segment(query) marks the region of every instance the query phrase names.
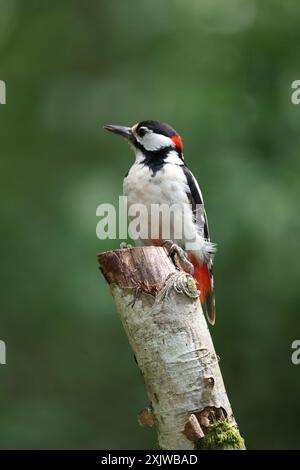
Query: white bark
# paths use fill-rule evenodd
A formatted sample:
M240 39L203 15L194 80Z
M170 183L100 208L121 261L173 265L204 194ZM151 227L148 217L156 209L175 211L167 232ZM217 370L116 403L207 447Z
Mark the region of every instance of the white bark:
M152 259L157 263L161 257L162 278L157 283L166 281L165 286L157 296L150 295L137 279L137 289L123 278L116 282L110 282L114 276L110 271L107 275L102 269L109 283L125 330L143 376L148 396L150 401L160 447L164 449L194 449L194 442L188 439L183 430L191 415L200 416L205 408L210 407L221 409L224 416L234 421L230 404L225 389L217 358L206 321L198 298L188 296L195 294L192 283L188 282L189 276L177 271L164 252L160 251L157 259ZM132 270L132 266L127 257L124 264L134 279L137 271ZM137 277L142 276L152 267L142 265L141 272ZM149 247L133 249L140 250L163 250L160 248ZM138 264L134 263L134 270L139 270ZM154 252L148 251L150 259ZM161 268L156 264L156 271Z

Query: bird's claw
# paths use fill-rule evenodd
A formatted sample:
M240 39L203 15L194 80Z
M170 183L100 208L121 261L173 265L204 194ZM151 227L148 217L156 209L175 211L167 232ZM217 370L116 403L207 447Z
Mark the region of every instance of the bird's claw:
M132 245L131 244L127 244L127 242L121 242L120 245L120 249L132 248Z
M163 242L162 246L168 245L168 255L172 260L174 264L178 269L182 269L188 272L192 275L194 274L194 266L189 260L186 253L179 245L175 243L171 240L167 240Z

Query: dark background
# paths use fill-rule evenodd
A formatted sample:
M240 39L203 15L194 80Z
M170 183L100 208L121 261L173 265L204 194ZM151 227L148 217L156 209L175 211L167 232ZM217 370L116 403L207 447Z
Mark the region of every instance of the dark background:
M66 1L0 0L0 79L7 83L7 104L0 106L1 305L0 338L7 343L7 365L0 366L0 448L147 449L156 448L155 431L138 427L136 415L147 403L142 380L133 358L107 286L98 271L96 253L118 247L120 242L96 240L96 206L103 202L116 203L121 190L123 177L134 158L123 141L101 130L104 123L131 125L142 119L157 119L168 122L184 136L186 162L198 178L204 193L212 237L219 249L215 265L218 324L211 330L231 403L248 448L299 448L300 386L300 367L291 364L291 342L300 338L299 299L300 108L291 104L291 82L300 78L300 3L295 0L160 1L154 0Z

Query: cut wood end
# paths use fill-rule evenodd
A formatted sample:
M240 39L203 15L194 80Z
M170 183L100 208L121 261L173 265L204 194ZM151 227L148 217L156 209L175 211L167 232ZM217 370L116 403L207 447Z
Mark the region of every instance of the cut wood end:
M166 279L171 273L177 270L168 256L165 248L152 246L146 247L139 247L119 249L102 253L97 255L100 268L105 278L109 285L113 284L123 288L135 289L139 288L144 293L149 294L155 297L163 286Z

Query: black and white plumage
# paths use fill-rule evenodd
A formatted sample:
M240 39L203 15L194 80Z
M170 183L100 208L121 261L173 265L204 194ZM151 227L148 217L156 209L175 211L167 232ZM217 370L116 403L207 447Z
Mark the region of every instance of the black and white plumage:
M136 215L130 212L137 204L141 204L147 209L147 213L139 215L144 235L137 240L138 244L147 245L162 244L165 238L162 234L169 232L169 238L186 251L189 259L193 263L195 271L194 276L197 281L201 294L200 298L205 307L209 321L214 325L215 319L215 305L213 283L213 255L215 251L215 245L210 242L208 224L201 191L195 178L184 162L182 139L177 132L167 124L150 120L140 122L131 128L119 126L104 126L108 130L126 137L135 153L135 161L123 181L123 194L127 196L129 217ZM163 218L154 237L151 231L151 220L148 216L152 204L171 206L175 205L174 218ZM184 217L184 230L181 236L176 238L176 224L175 219Z

